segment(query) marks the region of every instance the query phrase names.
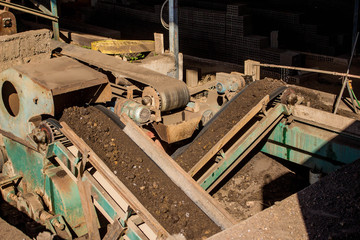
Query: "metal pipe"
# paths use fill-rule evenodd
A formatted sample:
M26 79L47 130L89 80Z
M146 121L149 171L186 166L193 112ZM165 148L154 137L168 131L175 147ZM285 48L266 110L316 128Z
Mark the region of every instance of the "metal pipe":
M60 36L59 29L59 25L58 21L53 21L52 24L53 27L54 39L58 41L59 39L59 34ZM51 11L53 15L54 16L58 17L57 7L57 3L56 0L50 0L50 3Z
M34 5L34 6L38 8L43 12L49 15L52 15L52 12L50 11L43 5L36 0L30 0Z
M323 70L313 69L297 67L288 66L271 64L265 64L261 63L259 64L255 64L252 66L257 66L275 68L280 68L284 69L297 70L302 71L319 73L333 75L337 76L353 78L360 79L360 76L356 75L349 74Z
M175 78L179 79L179 56L178 58L179 52L179 45L178 24L178 0L169 0L169 38L170 52L174 54L175 62L175 70L176 68L175 74Z
M348 66L347 71L344 77L344 81L342 85L342 87L339 95L336 101L334 111L333 113L336 114L338 109L339 104L343 94L345 87L347 87L349 91L349 94L351 98L355 113L358 113L356 105L354 104L354 100L350 91L348 83L349 72L353 57L353 56L355 52L357 40L358 40L359 32L357 32L357 33L354 44L353 44L351 56Z
M356 41L356 37L358 30L358 18L359 4L359 0L355 0L354 7L353 25L353 27L352 41L352 45L353 47Z
M0 6L2 6L10 8L27 13L42 17L53 21L58 22L58 16L52 16L37 10L22 6L17 4L6 2L2 0L0 0Z

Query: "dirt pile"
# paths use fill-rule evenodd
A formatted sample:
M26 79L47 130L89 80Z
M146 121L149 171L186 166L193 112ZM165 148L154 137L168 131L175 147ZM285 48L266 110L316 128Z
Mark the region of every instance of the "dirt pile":
M219 227L206 216L160 169L113 121L106 116L99 110L93 107L83 108L73 107L65 110L61 120L65 122L87 143L115 174L170 234L182 233L188 239L200 239L204 237L208 237L220 231Z
M202 135L195 139L191 145L180 155L175 160L187 173L217 142L223 138L225 134L229 132L236 123L242 118L267 95L271 93L280 87L284 86L284 83L278 80L268 79L263 79L265 80L256 81L249 85L245 90L235 97L235 99L219 114L217 118L213 120L211 124Z
M246 164L219 189L213 196L216 199L223 205L225 209L239 221L244 220L269 207L302 189L308 185L308 180L303 173L292 171L274 159L260 152L259 152L249 160Z
M260 236L264 239L349 239L360 239L360 159L330 174L314 184L291 196L269 208L210 238L211 239L256 239Z

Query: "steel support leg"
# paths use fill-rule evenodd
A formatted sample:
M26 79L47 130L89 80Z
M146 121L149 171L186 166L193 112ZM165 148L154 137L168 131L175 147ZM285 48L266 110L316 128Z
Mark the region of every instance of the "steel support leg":
M179 79L179 56L178 58L179 52L179 45L178 24L178 0L169 0L169 34L170 52L174 54L175 62L175 70L176 68L175 74L175 78Z

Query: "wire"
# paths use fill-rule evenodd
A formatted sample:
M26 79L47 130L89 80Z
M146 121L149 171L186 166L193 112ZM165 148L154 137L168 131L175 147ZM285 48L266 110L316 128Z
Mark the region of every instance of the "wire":
M170 0L165 0L165 1L162 6L161 8L160 15L160 20L163 27L167 30L169 30L169 24L165 22L165 21L162 16L163 16L163 10L165 6L168 2Z
M359 106L360 108L360 104L352 88L351 90L352 94Z
M357 99L352 87L352 80L348 80L348 86L352 95L355 99L359 106L360 106L360 104L358 100L359 99Z

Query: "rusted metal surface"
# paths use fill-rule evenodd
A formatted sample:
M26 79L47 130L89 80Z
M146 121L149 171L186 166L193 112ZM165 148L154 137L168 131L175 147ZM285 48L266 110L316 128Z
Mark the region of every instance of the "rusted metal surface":
M3 6L20 11L38 16L58 22L58 16L50 15L45 13L41 11L26 7L22 6L23 5L16 4L9 2L3 1L5 0L0 0L0 5ZM52 0L52 1L56 2L53 0Z
M186 139L191 137L193 134L201 119L201 116L187 120L180 123L166 125L162 123L154 123L153 126L159 135L161 139L162 140L168 143L172 143Z
M88 150L89 156L88 160L94 167L115 190L126 202L130 204L131 208L137 210L137 214L146 222L153 231L157 233L158 239L162 239L167 237L170 235L150 213L146 209L133 194L129 190L114 174L87 144L72 131L66 123L61 122L62 127L62 131L67 138L73 143L80 152L85 152L85 150Z
M325 173L329 173L339 168L344 165L355 161L360 158L360 151L359 136L349 134L345 132L337 132L322 126L318 126L317 123L302 123L300 119L295 118L295 121L289 123L285 122L280 122L274 129L268 138L266 143L263 147L261 151L281 158L290 161L313 168L318 169Z
M133 80L139 83L151 86L156 90L161 100L160 111L167 111L183 107L189 102L190 96L189 91L185 83L183 82L156 72L124 61L98 52L72 45L55 42L57 43L52 42L53 48L58 48L61 54L72 57L109 71Z
M0 36L5 35L9 35L17 33L17 26L16 19L13 13L6 11L0 10Z
M58 58L54 58L46 61L43 61L41 65L37 63L31 64L22 65L14 67L15 70L19 71L19 73L25 74L31 79L48 90L50 90L54 96L98 85L108 83L106 76L88 67L81 64L75 60L65 57Z
M27 76L14 69L8 69L0 74L0 85L2 93L2 101L0 101L0 115L1 129L5 131L10 132L15 136L25 141L27 135L31 132L34 127L35 126L28 121L33 118L44 114L53 115L54 111L53 100L50 91L38 84L34 84L34 81ZM14 92L10 96L8 92ZM15 102L13 98L18 98Z
M30 120L45 114L54 116L59 113L66 107L78 104L93 103L100 101L105 102L111 100L111 88L108 84L106 76L88 67L81 64L75 60L64 57L44 61L42 65L34 64L19 65L5 71L0 74L0 83L2 94L2 101L0 103L0 116L1 128L24 140L29 133L34 129L34 125L30 123Z

